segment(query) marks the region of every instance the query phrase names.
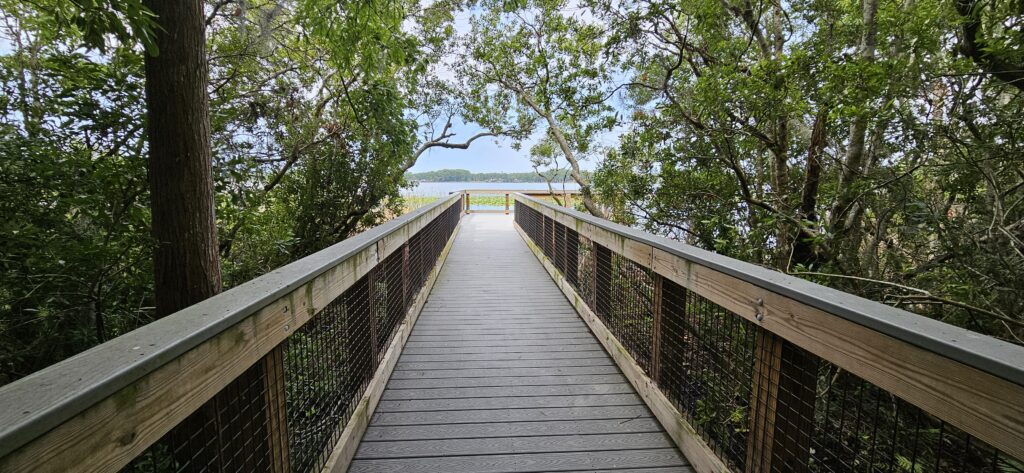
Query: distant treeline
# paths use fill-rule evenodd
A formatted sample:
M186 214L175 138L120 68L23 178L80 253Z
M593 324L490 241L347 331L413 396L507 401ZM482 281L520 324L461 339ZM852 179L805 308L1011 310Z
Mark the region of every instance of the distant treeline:
M406 173L406 178L411 181L432 182L510 182L514 183L545 182L544 178L533 172L503 173L499 172L489 173L474 173L464 169L443 169L439 170L416 173ZM568 170L550 170L542 172L544 176L551 177L553 181L558 182L563 181L572 182L572 178L568 176ZM589 173L584 171L584 175L589 178Z

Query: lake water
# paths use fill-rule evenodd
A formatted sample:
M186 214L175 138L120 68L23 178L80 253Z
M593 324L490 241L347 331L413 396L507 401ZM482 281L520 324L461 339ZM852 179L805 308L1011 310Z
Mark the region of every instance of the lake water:
M419 184L409 188L402 189L402 194L408 196L422 196L439 197L446 196L452 192L467 189L500 189L523 190L548 190L547 184L543 182L523 183L495 182L420 182ZM565 190L578 190L579 186L574 182L567 182L563 185ZM551 183L556 191L563 190L562 183Z
M408 197L418 197L418 199L411 200L409 209L425 205L435 198L447 197L450 193L466 189L474 189L481 190L485 189L508 190L548 190L547 183L542 182L524 183L498 182L421 182L417 185L402 189L402 195ZM505 205L481 205L474 202L471 195L471 210L503 210ZM565 182L564 190L578 190L579 186L574 182ZM552 187L557 192L563 189L563 183L552 183Z

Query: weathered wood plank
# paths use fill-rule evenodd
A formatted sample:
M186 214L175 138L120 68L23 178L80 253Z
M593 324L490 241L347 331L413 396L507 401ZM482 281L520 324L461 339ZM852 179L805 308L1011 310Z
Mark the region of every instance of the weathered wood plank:
M628 406L606 406L530 409L478 410L444 411L410 412L374 413L371 426L388 425L449 424L496 422L518 422L602 419L641 418L650 416L647 407L642 405L632 405Z
M475 347L407 347L404 353L416 354L463 353L516 353L546 351L578 352L585 351L590 351L601 348L599 344L595 343L591 344L567 345L531 346L499 346L489 347L485 346Z
M619 374L619 369L614 366L586 366L582 367L523 368L468 369L396 371L392 378L397 379L455 378L482 378L498 376L513 376L528 377L532 376L606 374Z
M574 320L570 318L565 319L536 321L509 321L505 319L493 321L486 321L460 322L444 320L434 320L424 321L422 326L425 330L454 329L462 328L469 330L474 330L486 328L505 330L520 328L567 327L571 327L580 328L586 331L586 327L578 318Z
M372 472L433 473L440 471L451 472L471 472L478 473L592 470L596 468L637 468L675 466L685 471L686 462L674 447L661 449L613 451L609 452L585 452L530 454L439 457L381 460L362 460L353 462L350 473Z
M598 452L659 448L673 448L672 443L664 433L660 432L546 436L524 437L499 437L421 440L363 442L356 454L355 459L410 458L440 456L513 454L531 454L557 452L579 452L583 451Z
M432 334L420 333L410 338L410 341L470 341L513 340L534 340L557 339L587 339L593 337L587 332L578 332L538 333L509 333L487 334L472 333L468 334Z
M388 389L384 394L382 399L389 400L437 399L448 399L494 397L535 396L561 396L607 394L626 394L633 393L632 387L627 383L611 384L556 385L536 386L481 387L444 388L424 389Z
M662 432L661 424L651 417L642 418L623 418L587 420L516 422L399 426L371 426L364 436L364 441L387 441L506 437L556 435L572 435L647 432Z
M425 324L420 327L423 335L464 334L516 335L525 334L532 334L537 332L556 333L573 333L589 332L589 330L581 321L577 326L576 322L568 323L559 322L555 323L519 324L505 324L496 322L492 324L479 323L454 325L446 324Z
M620 374L616 373L611 375L543 376L515 377L502 376L479 378L448 378L391 380L388 386L389 389L417 389L451 387L487 387L510 386L526 386L601 384L625 382L625 378Z
M642 401L633 393L623 394L547 396L515 397L501 397L401 400L391 400L381 401L378 406L379 412L406 412L478 409L520 409L562 407L581 407L606 406L639 405Z
M406 361L398 363L397 371L461 370L490 369L541 368L569 368L592 367L610 367L612 361L605 357L591 357L585 358L537 359L512 359L490 360L448 361Z
M558 351L536 351L516 353L493 353L451 354L447 353L437 354L403 354L401 361L406 362L443 361L472 361L495 360L533 360L568 359L605 358L605 352L597 350L572 352Z
M572 338L551 338L553 339L533 340L495 340L449 341L413 341L409 342L409 347L426 348L455 348L478 347L507 347L548 346L583 345L588 346L593 344L592 340Z

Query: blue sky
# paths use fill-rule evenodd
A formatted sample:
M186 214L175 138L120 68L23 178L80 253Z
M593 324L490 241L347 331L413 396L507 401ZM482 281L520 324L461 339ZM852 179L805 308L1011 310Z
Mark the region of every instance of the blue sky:
M465 169L475 172L528 172L532 170L526 149L518 151L512 148L511 141L506 139L483 138L474 142L470 148L466 150L433 148L424 153L410 172L420 172L441 169ZM466 130L455 137L456 139L470 136L480 130L475 128Z

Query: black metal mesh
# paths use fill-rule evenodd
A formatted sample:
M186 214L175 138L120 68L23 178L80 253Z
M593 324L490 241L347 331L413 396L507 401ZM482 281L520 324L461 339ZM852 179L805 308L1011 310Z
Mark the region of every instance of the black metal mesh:
M1024 464L882 389L827 362L681 286L652 273L650 269L584 237L524 204L517 207L515 221L565 278L708 445L732 470L754 472L1024 472Z
M654 315L653 299L655 290L650 270L600 245L593 244L595 257L595 289L593 310L609 330L629 352L640 367L647 371L650 366L652 345L652 326Z
M132 462L124 471L155 472L199 471L281 471L287 455L284 440L273 435L274 426L283 426L283 399L277 394L282 392L283 380L281 371L274 367L273 361L280 361L282 350L276 348L262 360L255 364L187 418L161 440Z
M377 361L372 351L369 280L372 276L366 275L286 340L285 372L287 395L288 428L291 464L296 471L309 471L325 461L351 413L356 401L376 370Z
M738 470L743 470L749 424L747 413L751 397L755 356L755 334L756 326L670 281L661 279L661 320L659 346L659 363L656 378L661 390L719 456Z
M323 467L394 338L402 322L426 283L461 217L463 205L460 199L412 236L407 243L387 257L265 356L126 467L124 471L153 472L254 472L319 471Z
M810 432L810 462L813 471L830 472L858 471L911 472L1024 472L1024 462L1016 461L990 446L874 385L828 363L821 363L817 378L818 383L813 428Z
M566 270L567 255L566 248L566 226L559 224L554 226L553 235L553 260L556 267L561 273L565 274Z

